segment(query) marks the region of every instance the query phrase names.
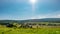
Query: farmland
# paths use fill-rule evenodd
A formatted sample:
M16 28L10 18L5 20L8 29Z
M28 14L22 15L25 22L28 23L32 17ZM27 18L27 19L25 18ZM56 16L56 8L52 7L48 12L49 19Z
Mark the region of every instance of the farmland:
M11 28L3 26L0 26L0 34L60 34L60 27L55 28L57 27L49 27L51 28L47 27L37 28L13 28L15 27Z
M36 20L22 20L24 21L16 20L0 20L0 34L60 34L60 20L58 19L59 20L55 19L54 20L52 19L38 19Z

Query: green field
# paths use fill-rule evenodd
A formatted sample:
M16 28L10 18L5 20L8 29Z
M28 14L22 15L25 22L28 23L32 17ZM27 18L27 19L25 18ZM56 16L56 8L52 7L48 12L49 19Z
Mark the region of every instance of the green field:
M0 27L0 34L60 34L60 28L10 28L4 27Z

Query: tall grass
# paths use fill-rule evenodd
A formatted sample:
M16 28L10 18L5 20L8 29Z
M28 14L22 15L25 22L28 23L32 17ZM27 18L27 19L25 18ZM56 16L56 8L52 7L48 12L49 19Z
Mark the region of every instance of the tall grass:
M60 28L12 28L4 27L0 27L0 34L60 34Z

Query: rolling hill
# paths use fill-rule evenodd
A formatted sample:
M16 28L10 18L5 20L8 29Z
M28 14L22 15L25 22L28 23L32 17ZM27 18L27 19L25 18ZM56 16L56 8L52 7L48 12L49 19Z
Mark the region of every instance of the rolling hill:
M51 22L55 23L53 22L60 23L60 18L46 18L44 19L35 19L23 20L0 20L1 25L2 24L4 23L4 24L16 22L14 23L22 23L33 22Z

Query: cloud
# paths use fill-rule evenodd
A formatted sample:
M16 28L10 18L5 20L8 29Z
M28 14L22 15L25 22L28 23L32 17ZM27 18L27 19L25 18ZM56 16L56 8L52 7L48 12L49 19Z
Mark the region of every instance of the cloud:
M44 16L38 15L30 18L31 19L38 19L47 18L47 16L42 15Z
M36 16L29 18L32 19L37 19L48 18L60 18L60 10L58 11L57 11L50 13L45 14L41 15L34 15Z

